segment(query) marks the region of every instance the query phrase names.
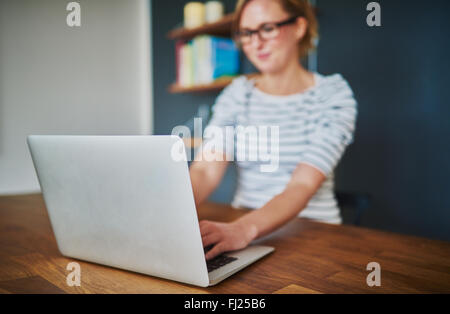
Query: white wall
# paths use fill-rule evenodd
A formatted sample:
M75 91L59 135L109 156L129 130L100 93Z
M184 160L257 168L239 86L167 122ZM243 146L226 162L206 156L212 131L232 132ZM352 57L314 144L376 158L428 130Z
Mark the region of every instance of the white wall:
M0 0L0 194L16 194L39 191L39 186L26 143L26 136L30 134L74 134L99 135L118 134L123 135L152 133L152 95L150 33L150 6L148 0L79 0L81 7L81 27L70 28L66 23L66 5L71 1L53 0Z

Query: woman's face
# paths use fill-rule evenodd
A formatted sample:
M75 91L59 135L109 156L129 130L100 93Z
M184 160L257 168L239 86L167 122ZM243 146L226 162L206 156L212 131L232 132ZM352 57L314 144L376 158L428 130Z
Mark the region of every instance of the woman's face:
M253 35L249 43L242 45L242 48L247 57L260 72L265 73L275 73L282 70L295 59L298 63L299 58L298 47L298 43L304 34L304 25L298 22L279 27L279 35L272 39L265 40L261 40L257 34ZM240 29L256 30L262 25L266 23L277 23L288 19L293 16L284 11L280 3L275 0L253 0L246 5L242 12L240 23Z

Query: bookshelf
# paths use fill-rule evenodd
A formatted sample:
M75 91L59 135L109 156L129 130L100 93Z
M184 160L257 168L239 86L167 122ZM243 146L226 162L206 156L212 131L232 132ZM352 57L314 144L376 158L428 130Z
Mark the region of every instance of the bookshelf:
M195 93L210 92L214 92L219 91L226 87L229 83L230 84L233 78L232 77L226 78L221 78L209 84L189 86L190 87L179 86L179 85L175 83L169 86L169 89L168 89L170 93Z
M168 32L167 37L172 40L189 40L198 35L209 35L225 37L231 37L231 29L234 16L234 12L226 15L221 19L213 23L206 24L196 28L188 29L181 27ZM221 78L209 84L189 86L190 87L180 86L175 83L170 85L168 88L169 93L193 93L216 92L221 90L231 83L233 78L227 77L225 78ZM314 52L313 58L308 57L308 67L314 70L316 66L311 66L310 62L315 63L316 56ZM315 1L311 1L314 7L314 11L318 17L322 15L315 5ZM250 75L257 74L255 73Z
M234 14L228 14L218 21L201 26L196 28L190 29L182 28L178 28L168 33L167 38L174 40L181 39L188 40L198 35L204 34L220 36L231 37L231 28Z
M190 29L182 28L178 28L171 31L167 34L167 38L174 40L190 40L196 36L201 35L210 35L224 37L231 37L231 28L234 15L233 13L226 15L221 19L213 23L206 24L199 27ZM168 88L168 93L194 93L217 92L229 85L234 77L223 77L209 84L186 86L180 86L175 83L171 84Z

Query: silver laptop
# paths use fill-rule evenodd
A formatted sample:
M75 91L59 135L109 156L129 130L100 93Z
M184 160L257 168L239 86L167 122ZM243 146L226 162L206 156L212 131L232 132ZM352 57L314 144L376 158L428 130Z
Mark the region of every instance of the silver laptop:
M270 247L253 245L245 249L224 254L208 266L206 261L186 158L178 158L186 153L183 142L178 136L66 136L30 135L27 140L58 246L62 255L203 287L216 284L274 250Z

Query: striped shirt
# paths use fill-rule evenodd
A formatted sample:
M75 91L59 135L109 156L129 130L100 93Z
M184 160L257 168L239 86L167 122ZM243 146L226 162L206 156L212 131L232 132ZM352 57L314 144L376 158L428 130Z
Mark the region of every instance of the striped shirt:
M255 87L255 81L244 76L238 77L222 91L212 109L213 114L206 130L211 127L221 128L225 131L225 127L249 126L260 127L276 126L278 131L278 164L276 170L269 172L262 171L261 165L268 164L267 160L242 159L234 158L238 169L237 188L232 203L232 207L256 209L261 207L275 196L283 191L290 180L294 169L301 163L310 165L323 173L327 178L304 209L300 212L299 216L328 223L341 224L341 216L334 193L334 177L333 172L345 149L352 142L357 112L357 105L350 87L344 78L338 74L326 76L314 72L315 86L301 93L284 96L267 94ZM222 137L223 152L230 156L237 156L240 149L248 150L248 157L253 153L258 154L258 147L249 141L238 141L235 133L234 137ZM205 146L215 140L205 136ZM261 145L261 140L255 143ZM269 148L271 143L266 143Z

